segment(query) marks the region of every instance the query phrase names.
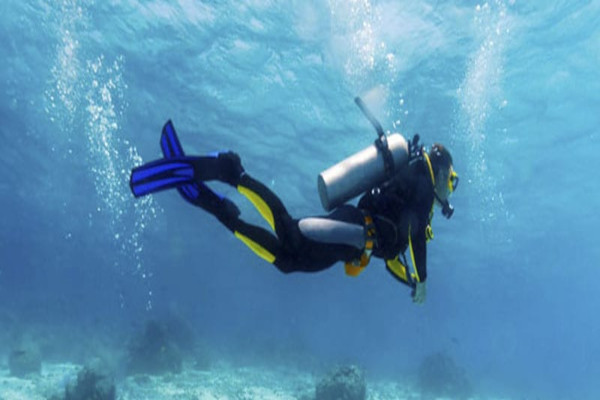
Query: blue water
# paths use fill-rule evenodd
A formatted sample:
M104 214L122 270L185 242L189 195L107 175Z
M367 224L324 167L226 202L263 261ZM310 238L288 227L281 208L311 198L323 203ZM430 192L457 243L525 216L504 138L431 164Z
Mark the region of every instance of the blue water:
M520 399L599 399L600 339L599 251L596 213L600 198L596 175L600 145L600 1L438 1L314 0L190 1L8 0L0 4L1 114L0 205L0 353L24 336L43 342L49 358L73 353L64 342L79 348L95 336L120 340L146 320L174 313L188 321L211 346L230 349L231 353L270 357L274 351L309 354L325 362L357 362L373 375L401 380L415 372L424 356L443 350L464 368L479 394ZM161 126L171 117L187 152L194 155L231 147L242 155L245 168L279 194L294 216L321 214L315 179L321 170L369 144L376 134L352 101L361 95L386 129L409 137L418 132L426 143L441 142L450 146L461 181L453 200L456 212L449 222L438 213L434 220L435 239L428 247L428 297L425 306L413 306L408 291L392 279L376 259L358 279L345 277L341 264L319 274L284 275L252 253L208 215L186 204L174 191L136 200L128 190L129 169L160 156L158 142ZM261 221L247 201L225 186L216 186L236 201L251 221Z

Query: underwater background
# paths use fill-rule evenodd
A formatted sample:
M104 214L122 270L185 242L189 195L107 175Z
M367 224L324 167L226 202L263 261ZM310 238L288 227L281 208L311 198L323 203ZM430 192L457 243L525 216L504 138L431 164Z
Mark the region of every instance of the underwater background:
M480 398L543 399L600 399L600 249L597 228L600 101L600 1L449 1L303 0L193 1L7 0L0 3L0 140L0 369L7 380L9 354L22 346L36 346L44 364L68 362L81 365L94 356L109 359L118 371L124 345L150 321L176 321L175 331L204 346L216 362L224 359L236 365L294 365L307 370L340 363L359 364L368 379L414 380L420 365L431 354L444 354L462 368ZM387 131L448 145L461 180L452 200L456 213L448 221L437 211L433 223L435 238L428 246L428 299L422 307L412 304L409 291L392 278L375 258L359 278L346 277L341 263L319 274L283 274L255 255L209 215L183 201L175 190L135 200L128 188L129 173L132 167L160 157L159 136L163 123L172 118L186 153L201 154L227 148L239 152L246 170L278 193L294 217L323 214L316 188L318 173L373 142L376 133L352 100L360 95ZM237 202L247 219L262 223L250 203L225 185L211 185ZM0 399L26 398L7 394L0 380Z

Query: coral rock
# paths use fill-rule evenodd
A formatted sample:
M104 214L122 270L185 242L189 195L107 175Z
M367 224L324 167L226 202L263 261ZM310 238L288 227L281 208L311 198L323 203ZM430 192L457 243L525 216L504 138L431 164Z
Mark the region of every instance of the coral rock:
M366 400L366 385L363 372L357 366L346 366L336 368L317 384L315 400Z

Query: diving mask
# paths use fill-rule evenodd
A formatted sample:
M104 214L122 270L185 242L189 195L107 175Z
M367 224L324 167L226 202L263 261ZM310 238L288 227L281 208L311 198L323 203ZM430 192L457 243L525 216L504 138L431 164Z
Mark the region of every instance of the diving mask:
M450 194L451 194L455 191L457 186L459 182L459 178L458 174L454 171L452 167L451 168L448 180L448 189Z
M438 194L434 194L440 203L442 207L442 213L447 219L451 218L454 212L454 207L449 203L448 199L443 200L439 198ZM457 186L459 182L459 177L458 175L451 166L450 173L448 179L448 193L451 194L455 191Z

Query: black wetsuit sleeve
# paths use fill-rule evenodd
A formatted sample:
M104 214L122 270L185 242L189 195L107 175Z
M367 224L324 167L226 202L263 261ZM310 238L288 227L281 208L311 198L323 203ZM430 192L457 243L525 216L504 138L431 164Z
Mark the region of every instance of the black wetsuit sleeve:
M411 226L411 230L410 232L412 248L411 249L412 262L417 274L418 281L423 282L427 279L427 262L426 239L425 230L428 222L420 220L414 228Z
M433 188L429 171L424 163L410 165L410 170L404 175L399 175L397 180L391 181L385 184L377 191L372 191L364 195L358 203L358 207L368 210L374 218L378 241L372 255L388 260L392 260L399 256L401 260L406 253L407 247L410 247L410 260L416 273L419 282L426 281L427 275L426 232L429 222L429 216L434 200Z
M430 182L426 181L418 187L417 195L410 207L415 211L410 225L410 231L411 255L414 268L417 274L418 281L423 282L427 279L427 238L426 231L430 221L429 217L433 204L433 193Z

